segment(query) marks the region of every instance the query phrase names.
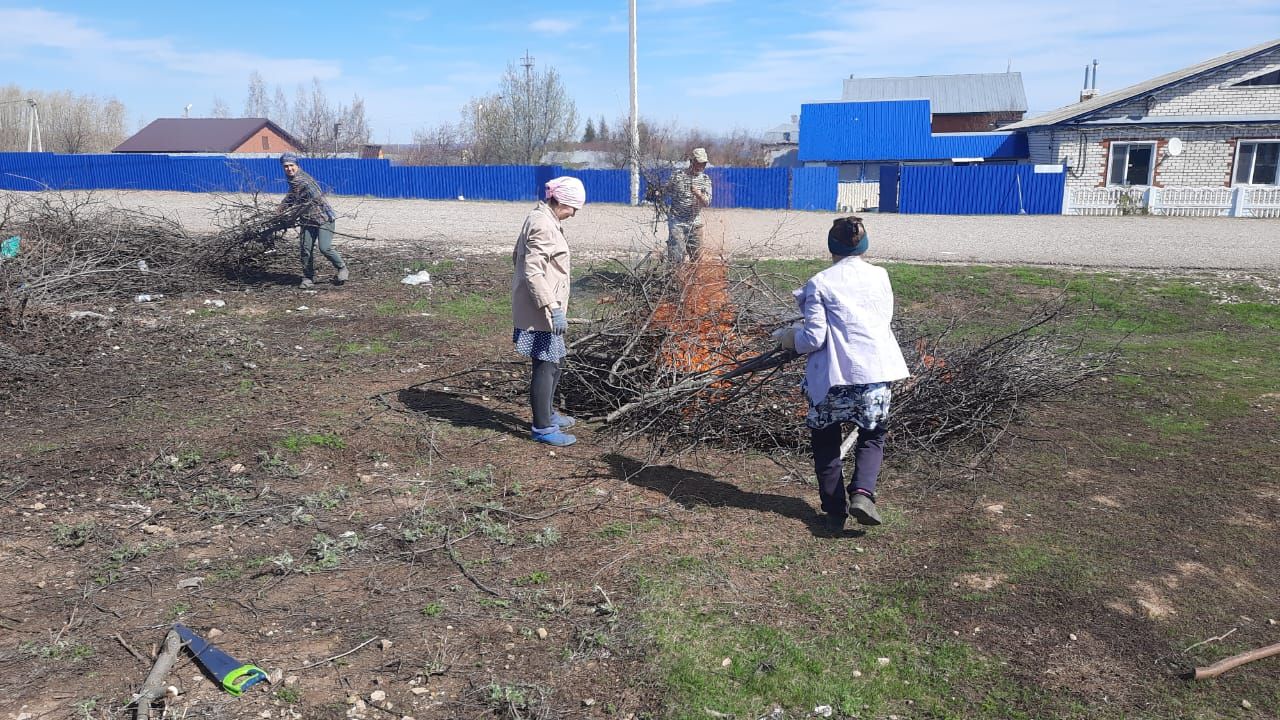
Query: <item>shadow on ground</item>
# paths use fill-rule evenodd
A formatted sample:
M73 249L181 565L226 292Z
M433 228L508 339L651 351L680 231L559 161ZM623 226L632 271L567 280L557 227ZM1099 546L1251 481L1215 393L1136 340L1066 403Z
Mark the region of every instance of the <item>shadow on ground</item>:
M425 414L448 422L456 426L469 427L505 433L525 437L528 433L528 421L510 413L482 404L475 399L452 393L420 388L408 388L397 392L397 398L409 411Z
M823 526L820 514L810 505L801 499L786 495L745 491L730 483L720 480L706 473L666 465L660 466L647 465L624 455L612 453L603 457L615 478L639 487L662 493L689 510L698 505L713 507L735 507L762 513L772 513L802 522L815 536L831 536L831 532ZM845 536L862 536L865 531L846 528Z

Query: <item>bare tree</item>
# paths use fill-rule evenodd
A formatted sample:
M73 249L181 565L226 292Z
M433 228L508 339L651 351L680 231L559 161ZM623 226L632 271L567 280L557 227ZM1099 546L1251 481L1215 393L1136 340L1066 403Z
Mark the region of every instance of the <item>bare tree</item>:
M455 165L466 164L469 158L468 142L462 126L449 123L444 123L434 127L415 130L413 134L413 146L402 160L406 165Z
M512 126L516 134L516 161L527 164L537 164L544 152L552 146L573 140L576 135L577 122L576 105L568 95L557 71L553 67L543 71L534 70L531 64L526 64L523 73L518 73L513 65L509 65L501 84L503 101L511 114Z
M217 118L231 118L230 109L227 103L220 97L214 97L210 113L210 117Z
M271 110L267 97L267 91L265 83L261 75L256 70L251 73L249 80L248 93L244 108L244 117L251 118L268 118Z
M300 85L296 88L294 103L289 102L283 88L276 86L271 102L267 102L267 88L260 75L255 71L250 77L249 96L246 102L246 111L255 111L253 117L265 117L277 123L298 141L305 153L319 156L358 152L361 146L368 144L373 134L365 115L364 101L356 95L350 105L333 104L329 100L319 79L314 77L309 90Z
M11 85L0 89L0 150L26 150L30 131L29 121L33 101L38 109L42 139L45 151L64 153L85 153L108 152L127 137L124 105L113 98L102 99L94 96L76 95L66 91L52 92L30 91Z
M691 149L695 147L706 148L714 165L744 167L768 167L767 156L761 151L761 140L743 129L737 129L727 136L714 135L698 129L682 129L673 124L665 126L650 119L641 118L639 122L639 158L642 168L674 167L683 162ZM630 148L628 139L618 132L605 143L608 161L614 167L623 168L628 166ZM623 128L627 121L621 117L615 124Z

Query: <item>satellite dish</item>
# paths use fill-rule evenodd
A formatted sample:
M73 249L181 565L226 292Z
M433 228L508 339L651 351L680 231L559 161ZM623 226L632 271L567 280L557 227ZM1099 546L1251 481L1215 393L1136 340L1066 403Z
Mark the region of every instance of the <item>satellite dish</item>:
M1170 156L1178 156L1183 152L1184 144L1180 138L1175 137L1168 139L1167 147L1167 151Z

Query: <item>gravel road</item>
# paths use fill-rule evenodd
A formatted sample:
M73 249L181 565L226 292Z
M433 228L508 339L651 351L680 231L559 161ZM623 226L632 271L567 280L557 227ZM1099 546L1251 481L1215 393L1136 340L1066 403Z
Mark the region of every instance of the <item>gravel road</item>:
M865 214L871 238L871 255L882 259L925 262L1052 265L1105 268L1280 270L1280 220L1157 217L979 216ZM341 216L338 231L373 238L376 245L447 244L461 253L507 252L532 203L355 198L335 197L332 202ZM781 258L825 256L825 235L836 213L713 209L706 211L708 242L723 241L731 252ZM599 257L638 252L665 242L665 227L654 230L650 208L590 204L576 217L565 222L566 232L577 257ZM123 207L146 208L178 219L193 232L211 230L209 210L217 201L214 195L194 193L110 191L98 195ZM339 238L344 245L364 245L350 238Z

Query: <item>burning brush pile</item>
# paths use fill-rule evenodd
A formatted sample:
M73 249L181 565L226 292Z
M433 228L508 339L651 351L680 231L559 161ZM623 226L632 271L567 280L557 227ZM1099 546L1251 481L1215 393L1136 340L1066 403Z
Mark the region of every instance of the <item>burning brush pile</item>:
M798 318L793 299L752 266L732 266L721 260L705 259L676 266L660 264L604 276L599 317L571 345L560 390L573 413L605 420L604 433L622 441L646 436L663 452L675 453L708 445L732 451L750 450L790 452L807 448L806 406L801 387L804 359L776 347L770 332ZM1040 308L1013 332L982 342L953 339L948 329L928 335L899 320L894 328L913 376L896 384L890 428L894 447L940 457L981 455L1033 405L1063 396L1073 387L1102 372L1116 357L1115 351L1089 353L1063 331L1070 310L1061 298Z

